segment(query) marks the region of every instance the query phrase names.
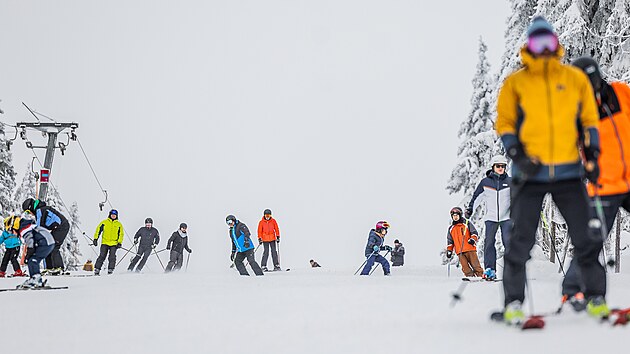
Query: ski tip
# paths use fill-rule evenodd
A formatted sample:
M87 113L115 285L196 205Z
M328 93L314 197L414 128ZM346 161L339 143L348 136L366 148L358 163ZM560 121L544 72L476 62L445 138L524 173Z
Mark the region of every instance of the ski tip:
M524 330L531 329L543 329L545 325L545 322L542 316L532 316L525 321L524 321L521 328Z

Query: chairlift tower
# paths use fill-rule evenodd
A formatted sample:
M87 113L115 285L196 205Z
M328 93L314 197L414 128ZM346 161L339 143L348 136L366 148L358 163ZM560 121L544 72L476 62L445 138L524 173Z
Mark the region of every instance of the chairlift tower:
M77 137L75 132L78 127L78 123L38 122L19 122L15 125L20 131L20 137L26 141L27 148L34 149L46 149L44 164L40 180L40 187L38 199L45 201L47 197L48 187L48 182L54 159L55 149L59 149L63 156L70 140L76 141ZM48 137L48 142L46 146L34 146L31 141L27 140L26 133L27 128L35 129L42 132L43 135ZM58 142L58 135L67 129L70 129L68 142Z

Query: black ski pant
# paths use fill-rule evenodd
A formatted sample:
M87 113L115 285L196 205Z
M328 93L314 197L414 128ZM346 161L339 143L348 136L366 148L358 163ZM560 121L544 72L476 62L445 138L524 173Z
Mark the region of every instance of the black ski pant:
M630 211L630 193L626 193L618 195L602 196L601 199L605 220L601 220L606 226L606 230L610 232L614 224L616 216L620 207L623 207L626 211ZM571 262L563 282L562 289L562 294L572 296L579 292L584 292L585 290L584 284L582 280L582 276L577 262L577 258L575 256ZM593 215L597 215L595 208L594 202L592 202L592 211Z
M277 245L276 241L273 241L269 242L263 242L264 250L261 263L261 266L267 266L267 263L270 249L271 249L271 253L274 266L275 267L280 267L277 250Z
M135 270L137 271L141 271L150 255L152 250L153 249L151 245L142 245L142 244L138 247L136 256L132 259L130 264L128 268L129 271L132 271L138 262L139 260L140 262Z
M13 248L7 248L3 256L2 261L0 265L0 271L5 272L6 272L8 265L9 261L12 264L14 271L18 271L21 268L18 261L18 257L20 250L20 246Z
M32 277L37 274L40 274L40 262L46 258L52 251L55 245L42 245L35 246L34 253L27 260L28 269L29 271L29 275Z
M599 229L590 229L588 225L592 216L584 184L579 179L547 183L526 182L512 189L511 218L514 223L514 228L508 249L505 255L505 264L503 278L503 284L505 296L505 305L516 300L523 302L526 282L526 263L530 256L530 252L535 243L536 232L540 219L540 212L544 196L549 192L568 225L568 233L575 247L575 254L585 287L585 296L589 297L599 295L606 296L606 276L604 267L598 262L598 256L602 248L602 241Z
M507 251L512 227L512 221L508 219L500 222L490 221L485 222L484 258L484 269L490 268L496 271L496 250L495 246L496 240L496 232L500 227L501 233L501 238L505 251Z
M179 252L175 250L171 250L170 255L170 259L165 269L165 272L169 272L173 270L173 269L177 270L181 269L183 262L183 250Z
M116 263L116 254L117 246L115 245L111 246L103 244L101 244L100 250L100 254L96 261L95 265L95 269L100 270L104 262L106 257L108 256L108 270L114 270ZM108 255L109 252L109 257Z
M62 246L69 231L69 224L61 224L61 225L52 231L51 231L55 244L52 252L45 258L46 269L50 269L57 268L65 269L63 259L61 255L60 249Z
M235 257L234 262L237 269L240 275L250 276L243 263L243 259L247 259L252 269L257 276L263 275L264 274L262 270L256 261L254 255L254 249L251 249L244 252L238 252Z

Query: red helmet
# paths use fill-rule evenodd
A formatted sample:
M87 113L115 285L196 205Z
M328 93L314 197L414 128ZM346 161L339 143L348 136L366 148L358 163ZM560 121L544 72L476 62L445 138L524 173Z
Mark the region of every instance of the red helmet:
M387 229L391 226L390 225L387 221L378 221L376 225L376 231L378 231L382 229Z

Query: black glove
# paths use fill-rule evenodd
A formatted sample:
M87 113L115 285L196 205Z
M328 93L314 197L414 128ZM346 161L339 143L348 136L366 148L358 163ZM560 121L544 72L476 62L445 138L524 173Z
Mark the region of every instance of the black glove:
M138 243L138 239L134 239L133 243L136 244Z
M152 249L155 249L157 245L156 244L152 244L151 248L152 246Z
M236 252L232 252L230 258L231 261L234 261Z
M170 250L170 246L168 246L167 245L166 250Z
M94 239L93 241L93 245L96 246L98 246L98 239Z
M464 213L464 217L467 219L468 219L472 216L473 212L472 208L468 208L470 209L466 209Z
M598 166L599 149L591 147L584 147L584 154L586 159L585 170L585 175L588 180L592 183L596 184L600 174L599 164ZM593 168L589 171L587 167L589 166L590 164Z
M392 247L388 245L385 245L383 249L387 251L392 251Z
M279 245L280 241L280 237L277 237L276 239L276 243L278 243Z
M475 246L476 242L474 238L470 238L468 241L468 245L469 244L473 246Z
M191 253L192 253L192 249L188 249L188 252Z
M116 246L117 249L121 248L122 246L121 242L120 244L119 242Z
M446 252L446 256L448 259L452 258L453 252L451 250L447 250Z
M521 143L518 143L513 146L507 150L507 154L513 161L524 176L527 177L535 175L539 170L541 166L539 162L533 160L527 156Z
M35 251L35 249L33 248L27 248L27 252L25 258L28 259L32 256L34 255Z
M261 244L263 242L261 238L258 238L258 244Z

